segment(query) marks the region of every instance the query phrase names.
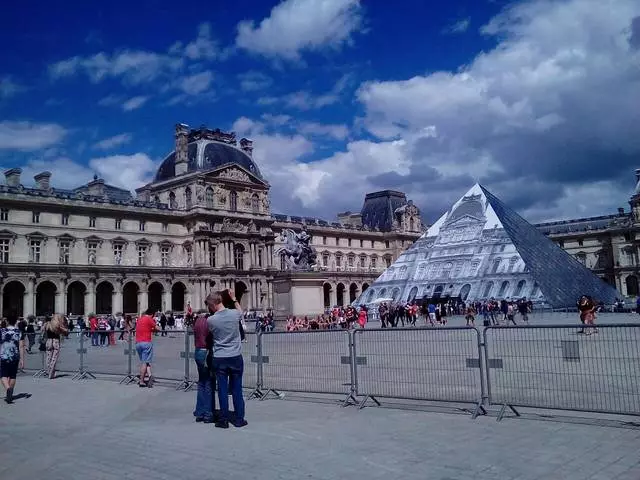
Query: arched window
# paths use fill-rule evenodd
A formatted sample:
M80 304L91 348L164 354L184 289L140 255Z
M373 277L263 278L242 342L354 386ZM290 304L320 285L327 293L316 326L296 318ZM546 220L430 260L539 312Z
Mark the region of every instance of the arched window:
M214 206L214 192L212 188L211 187L207 187L205 191L205 199L207 208L213 208Z
M510 258L508 270L508 272L513 272L516 264L518 261L518 257L513 256L515 257Z
M176 195L175 194L172 190L169 194L169 207L172 209L176 209L177 207Z
M490 282L486 285L484 293L484 298L489 298L490 295L493 288L493 282Z
M253 194L251 198L251 203L252 213L254 214L258 214L260 209L259 206L259 198L257 194Z
M154 196L154 201L156 204L160 203L160 197L157 195Z
M626 284L627 296L638 296L639 292L639 284L638 279L635 275L631 275L626 278L625 283Z
M507 281L503 281L500 288L498 295L498 297L501 297L506 296L507 291L509 286L509 282Z
M234 212L237 211L237 205L238 197L237 192L231 190L230 194L230 198L229 207L230 211Z
M515 298L516 297L520 297L526 285L526 281L525 280L521 280L517 285L516 290L514 293Z
M192 193L190 188L188 186L185 190L184 194L185 196L185 207L186 209L190 209L192 206Z
M498 270L500 266L501 260L502 259L498 258L496 259L495 259L493 264L492 273L497 273Z
M244 270L244 255L245 251L243 246L240 244L236 244L234 247L234 265L236 270Z
M414 217L410 218L410 231L414 231L415 225L415 223L413 218Z
M283 271L287 270L287 257L285 253L281 253L280 256L280 270Z

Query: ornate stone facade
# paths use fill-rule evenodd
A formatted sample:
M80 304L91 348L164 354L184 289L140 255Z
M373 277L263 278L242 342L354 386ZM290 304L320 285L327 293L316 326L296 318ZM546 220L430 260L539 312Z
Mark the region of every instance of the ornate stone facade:
M354 299L407 247L423 232L418 210L399 192L377 192L376 199L391 197L410 208L394 210L393 228L380 228L351 213L349 221L329 222L318 219L273 214L270 210L269 185L251 158L252 144L247 138L236 142L235 135L204 128L193 130L178 124L175 137L176 150L167 156L153 182L138 189L136 199L127 191L108 185L98 178L73 190L53 188L49 172L36 175L36 188L23 187L20 168L5 171L6 183L0 186L0 305L3 314L42 315L58 312L77 314L100 313L136 313L146 309L183 311L189 301L195 311L200 308L207 293L213 289L235 288L245 308L260 310L273 308L273 279L287 265L274 253L281 244L280 234L284 229L307 230L318 253L319 272L325 276L324 291L325 304L344 304Z

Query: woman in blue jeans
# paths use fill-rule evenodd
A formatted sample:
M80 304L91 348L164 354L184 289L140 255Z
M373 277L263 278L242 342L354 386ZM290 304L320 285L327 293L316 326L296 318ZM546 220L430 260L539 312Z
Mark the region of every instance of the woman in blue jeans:
M198 371L198 379L196 405L194 413L197 422L213 423L215 416L215 376L213 372L211 361L212 337L207 325L207 315L199 315L193 327L195 351L194 356Z

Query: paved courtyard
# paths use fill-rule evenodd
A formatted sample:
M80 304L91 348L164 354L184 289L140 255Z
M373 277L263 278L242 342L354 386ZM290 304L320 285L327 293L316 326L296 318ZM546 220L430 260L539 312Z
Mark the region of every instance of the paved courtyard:
M487 479L547 479L640 480L640 429L603 426L597 422L584 424L526 419L506 419L499 423L492 417L481 417L473 421L467 414L390 408L341 408L332 400L310 402L291 398L247 402L248 427L241 429L218 430L211 425L195 424L192 414L195 395L160 386L152 389L140 389L133 385L126 387L105 379L75 382L66 377L52 381L21 376L16 392L29 392L32 397L19 399L12 405L0 404L0 478L14 480L40 478L51 480L76 478L173 480L177 478L272 479L383 479L396 478L422 480Z

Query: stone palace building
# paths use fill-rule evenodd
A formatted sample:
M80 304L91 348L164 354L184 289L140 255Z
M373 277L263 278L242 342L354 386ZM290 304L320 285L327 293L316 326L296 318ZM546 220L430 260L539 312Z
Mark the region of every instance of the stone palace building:
M245 308L255 310L271 309L274 304L273 280L277 276L296 275L285 271L288 262L278 252L284 241L280 235L285 229L307 230L318 253L318 269L313 275L322 277L324 305L345 304L353 300L423 232L419 211L401 192L385 191L367 194L360 214L340 213L336 222L271 213L268 183L252 159L252 142L244 138L237 142L235 135L205 128L193 129L181 124L175 127L175 150L164 159L153 181L136 190L135 199L129 191L106 184L100 177L69 191L53 187L49 171L35 175L35 188L23 186L19 167L5 171L6 184L0 186L0 304L3 316L13 312L21 316L50 314L56 312L77 314L136 313L148 308L183 312L189 302L194 310L202 308L205 295L212 289L234 288Z
M349 304L363 291L424 231L418 208L402 193L389 190L367 194L360 213L342 212L335 222L271 213L268 183L252 158L252 142L244 138L237 142L235 134L178 124L175 133L175 150L165 158L152 182L136 190L136 197L97 178L72 190L53 188L49 171L35 175L35 188L23 186L19 167L5 171L6 184L0 185L0 305L1 314L42 315L58 312L78 314L135 313L147 308L183 312L189 302L195 311L202 307L205 296L211 289L234 288L246 309L263 310L274 307L274 278L297 274L285 271L288 263L278 252L284 241L280 235L285 229L307 230L318 253L318 269L312 276L322 279L324 306ZM631 200L631 211L604 216L539 224L538 228L629 298L638 295L640 228L640 170L636 172L637 186Z

